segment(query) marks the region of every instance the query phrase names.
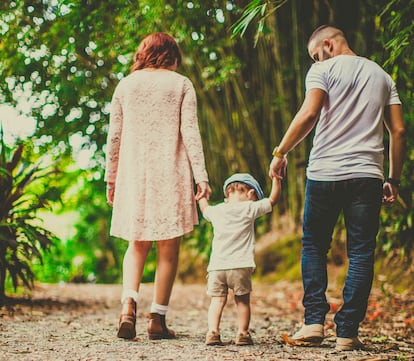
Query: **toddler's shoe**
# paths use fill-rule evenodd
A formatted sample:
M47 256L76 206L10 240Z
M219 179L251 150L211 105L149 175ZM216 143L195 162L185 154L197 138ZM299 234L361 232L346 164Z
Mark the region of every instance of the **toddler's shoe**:
M206 339L205 344L209 346L222 345L224 344L221 342L221 338L219 333L214 331L208 331L206 335Z
M245 332L247 333L239 333L236 338L235 344L239 346L252 345L253 345L253 341L249 332Z
M136 302L131 298L127 298L122 305L122 309L121 314L119 319L119 323L117 335L118 338L131 339L135 338L136 334L135 323L136 325Z
M303 325L301 329L292 336L292 340L296 341L307 342L312 343L312 346L317 346L321 344L323 340L324 336L324 326L321 324L312 324L310 325Z
M345 338L337 337L335 350L340 351L345 351L360 350L365 348L364 344L358 339L358 337L349 338Z

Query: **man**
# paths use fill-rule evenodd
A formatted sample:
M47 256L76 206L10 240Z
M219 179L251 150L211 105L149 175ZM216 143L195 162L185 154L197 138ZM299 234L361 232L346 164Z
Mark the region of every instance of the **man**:
M304 102L290 125L278 147L274 150L269 172L269 177L282 177L287 164L286 155L316 127L308 164L303 224L302 275L304 290L305 324L292 338L302 344L308 342L320 345L324 336L324 321L330 306L326 300L327 276L327 253L330 247L332 233L340 212L344 214L347 236L347 252L349 260L349 267L343 291L344 304L335 317L337 339L335 348L341 351L357 349L364 347L358 338L359 323L364 319L373 279L374 256L381 204L392 204L397 196L405 149L405 132L400 101L393 80L376 63L356 55L349 47L343 32L332 26L324 25L314 31L308 42L308 53L314 61L306 77L306 94ZM383 121L390 135L389 174L383 185Z

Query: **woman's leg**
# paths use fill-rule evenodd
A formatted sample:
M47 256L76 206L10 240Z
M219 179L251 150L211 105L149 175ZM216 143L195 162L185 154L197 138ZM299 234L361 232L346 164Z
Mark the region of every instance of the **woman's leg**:
M132 339L136 336L135 323L136 325L136 313L138 297L138 292L142 277L143 271L147 256L151 247L151 242L133 241L135 242L130 242L124 257L123 264L123 289L121 298L122 308L119 323L117 336L121 338Z
M127 294L129 290L133 290L138 292L142 278L145 264L148 254L152 246L152 242L148 241L130 241L123 260L123 292Z
M168 306L177 270L180 242L182 237L178 237L173 239L167 240L157 241L157 262L155 278L154 303L158 305Z
M178 263L179 250L181 237L179 237L168 240L157 241L157 262L155 278L153 304L152 302L149 319L149 324L147 330L150 339L168 339L176 337L175 332L167 327L165 317L167 311L172 289L176 274Z

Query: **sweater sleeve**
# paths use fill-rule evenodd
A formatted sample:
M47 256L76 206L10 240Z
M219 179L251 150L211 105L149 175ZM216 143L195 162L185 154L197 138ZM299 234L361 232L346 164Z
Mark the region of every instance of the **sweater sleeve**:
M198 124L196 95L195 90L191 82L187 79L184 80L184 87L183 98L181 106L181 121L180 130L182 135L183 141L191 166L195 181L197 183L204 181L208 181L208 177L205 165L205 161L202 142Z
M122 124L123 117L121 103L116 90L113 97L111 103L110 118L109 127L107 139L106 150L106 161L105 176L104 178L105 182L113 183L115 182L118 168L119 154L120 146L121 142Z

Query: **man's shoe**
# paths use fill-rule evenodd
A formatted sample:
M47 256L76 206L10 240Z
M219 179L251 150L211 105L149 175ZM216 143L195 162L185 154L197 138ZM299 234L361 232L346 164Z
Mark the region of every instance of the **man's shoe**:
M214 331L209 331L206 335L206 339L205 344L209 346L222 345L223 345L221 338L219 333Z
M247 333L239 333L236 338L235 344L239 346L253 345L253 341L249 332L245 332Z
M345 351L360 350L365 348L364 344L358 339L358 337L349 338L345 338L337 337L335 350L340 351Z
M303 325L301 329L293 335L291 339L295 341L299 341L304 343L308 342L312 344L313 346L317 346L320 345L324 338L324 326L321 324L313 324L309 325Z
M136 330L135 326L136 322L136 302L131 298L127 298L122 305L122 310L120 315L118 328L117 337L127 339L131 339L135 338L136 334Z
M148 317L149 318L149 322L147 330L149 339L153 340L168 339L172 339L177 337L174 331L166 327L166 323L165 316L157 313L150 313Z

